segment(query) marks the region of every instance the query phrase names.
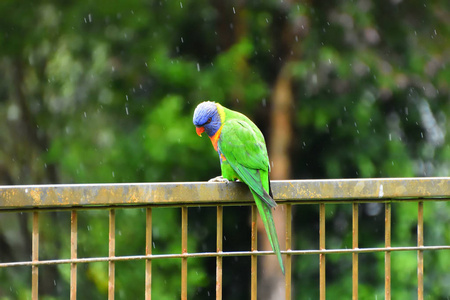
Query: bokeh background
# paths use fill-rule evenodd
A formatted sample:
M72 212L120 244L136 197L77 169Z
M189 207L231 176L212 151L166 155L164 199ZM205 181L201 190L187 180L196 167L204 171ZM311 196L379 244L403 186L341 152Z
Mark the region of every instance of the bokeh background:
M263 1L141 1L23 1L1 0L0 9L0 184L202 181L220 174L219 161L207 138L199 139L192 124L192 113L199 101L212 100L248 115L265 134L273 166L272 179L449 176L450 170L450 4L447 0ZM30 217L29 213L1 213L0 218L0 262L29 260L31 252ZM70 212L42 213L40 259L70 257ZM79 258L108 254L108 211L90 210L79 213ZM145 254L145 210L125 209L117 212L117 255ZM448 299L450 295L450 255L445 251L425 252L425 299ZM180 214L178 209L161 208L154 211L154 253L180 252ZM215 208L189 208L189 251L215 251ZM414 299L416 292L416 252L392 253L392 299ZM250 246L249 207L225 207L224 251L248 250ZM360 254L360 299L381 299L384 294L384 253ZM313 205L295 206L293 222L294 244L296 249L318 249L318 207ZM224 299L249 299L250 258L224 258ZM293 259L294 299L318 299L318 256L300 256ZM425 203L425 244L430 245L450 244L450 203ZM329 255L327 262L327 293L334 299L349 299L351 294L351 255ZM180 290L180 262L175 260L153 262L153 299L178 299ZM215 292L214 259L189 259L189 299L211 299ZM144 262L118 262L116 268L117 299L142 299L144 294ZM351 206L327 205L327 248L351 247ZM360 247L384 246L384 212L381 204L360 205ZM79 299L104 299L107 294L107 263L81 264L78 270ZM394 204L392 246L411 246L416 244L417 205L413 204ZM42 299L67 299L69 294L69 265L40 267L40 293ZM0 299L28 299L30 292L30 267L0 269Z

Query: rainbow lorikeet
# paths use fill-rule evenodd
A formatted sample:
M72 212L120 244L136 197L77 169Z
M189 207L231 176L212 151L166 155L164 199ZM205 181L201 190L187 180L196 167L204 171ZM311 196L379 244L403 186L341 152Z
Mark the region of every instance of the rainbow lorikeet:
M196 131L199 136L205 131L210 138L214 149L218 152L220 159L222 176L215 177L212 181L228 182L230 180L239 180L248 185L253 196L260 215L265 227L272 248L276 254L282 271L284 275L284 268L281 256L279 244L271 209L277 206L276 202L273 200L270 185L269 176L270 166L264 137L259 129L251 120L241 113L228 109L217 103L208 101L200 103L195 110L193 118L193 122L196 127Z

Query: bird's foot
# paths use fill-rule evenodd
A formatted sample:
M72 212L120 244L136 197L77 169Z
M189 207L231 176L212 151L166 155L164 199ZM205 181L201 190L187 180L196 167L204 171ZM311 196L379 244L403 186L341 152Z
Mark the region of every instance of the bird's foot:
M218 176L216 177L211 179L207 182L216 182L225 183L229 183L229 180L225 178L222 176Z

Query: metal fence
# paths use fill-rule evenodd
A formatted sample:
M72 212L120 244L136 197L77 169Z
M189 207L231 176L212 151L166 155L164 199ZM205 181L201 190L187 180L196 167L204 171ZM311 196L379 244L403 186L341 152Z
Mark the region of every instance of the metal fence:
M39 268L45 265L70 264L70 299L77 299L77 264L96 262L107 262L109 269L108 299L114 299L115 289L115 263L119 261L132 260L145 260L145 299L151 299L152 279L152 260L174 258L181 260L181 299L187 299L187 277L188 259L195 257L214 257L216 261L216 299L222 299L222 261L224 257L235 256L251 256L251 299L256 299L257 283L257 256L272 254L272 251L257 251L256 224L257 211L250 193L245 185L238 183L222 184L218 183L190 182L188 183L151 183L17 186L0 186L0 213L15 211L32 211L32 246L31 261L0 262L0 269L21 266L31 266L31 299L38 299ZM320 299L326 299L326 258L328 254L339 253L352 253L352 291L353 299L358 299L358 257L359 253L384 252L385 262L385 299L391 299L391 253L395 251L417 251L417 299L424 299L424 260L423 255L424 251L450 251L450 245L440 245L428 246L424 245L423 203L429 201L450 201L450 178L442 178L351 179L329 180L305 180L273 181L272 186L275 200L286 207L286 234L284 255L286 271L285 279L286 299L291 299L292 255L319 254ZM41 211L71 210L71 259L39 260L39 218ZM104 257L78 258L77 253L77 235L78 231L77 218L78 210L92 208L109 210L109 255ZM146 208L146 242L145 255L123 256L115 256L116 234L115 210L127 206ZM162 206L181 207L181 253L152 254L152 208ZM217 250L213 252L188 253L188 206L215 206L217 213ZM251 251L223 252L223 205L252 205ZM327 249L325 243L325 215L327 203L348 203L352 205L352 249ZM292 205L319 204L319 249L311 250L302 250L292 249ZM384 203L385 222L385 246L377 248L358 248L358 204L368 202ZM391 247L391 208L393 204L404 201L417 203L417 246Z

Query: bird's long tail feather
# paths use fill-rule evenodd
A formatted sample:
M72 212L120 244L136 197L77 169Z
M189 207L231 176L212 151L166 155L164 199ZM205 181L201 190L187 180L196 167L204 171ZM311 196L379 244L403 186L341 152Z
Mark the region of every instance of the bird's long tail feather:
M255 199L255 202L264 225L268 238L274 252L275 252L283 274L285 274L284 266L283 263L280 251L280 248L276 231L276 229L272 214L271 208L264 202L258 197L258 195L251 190L252 193Z

